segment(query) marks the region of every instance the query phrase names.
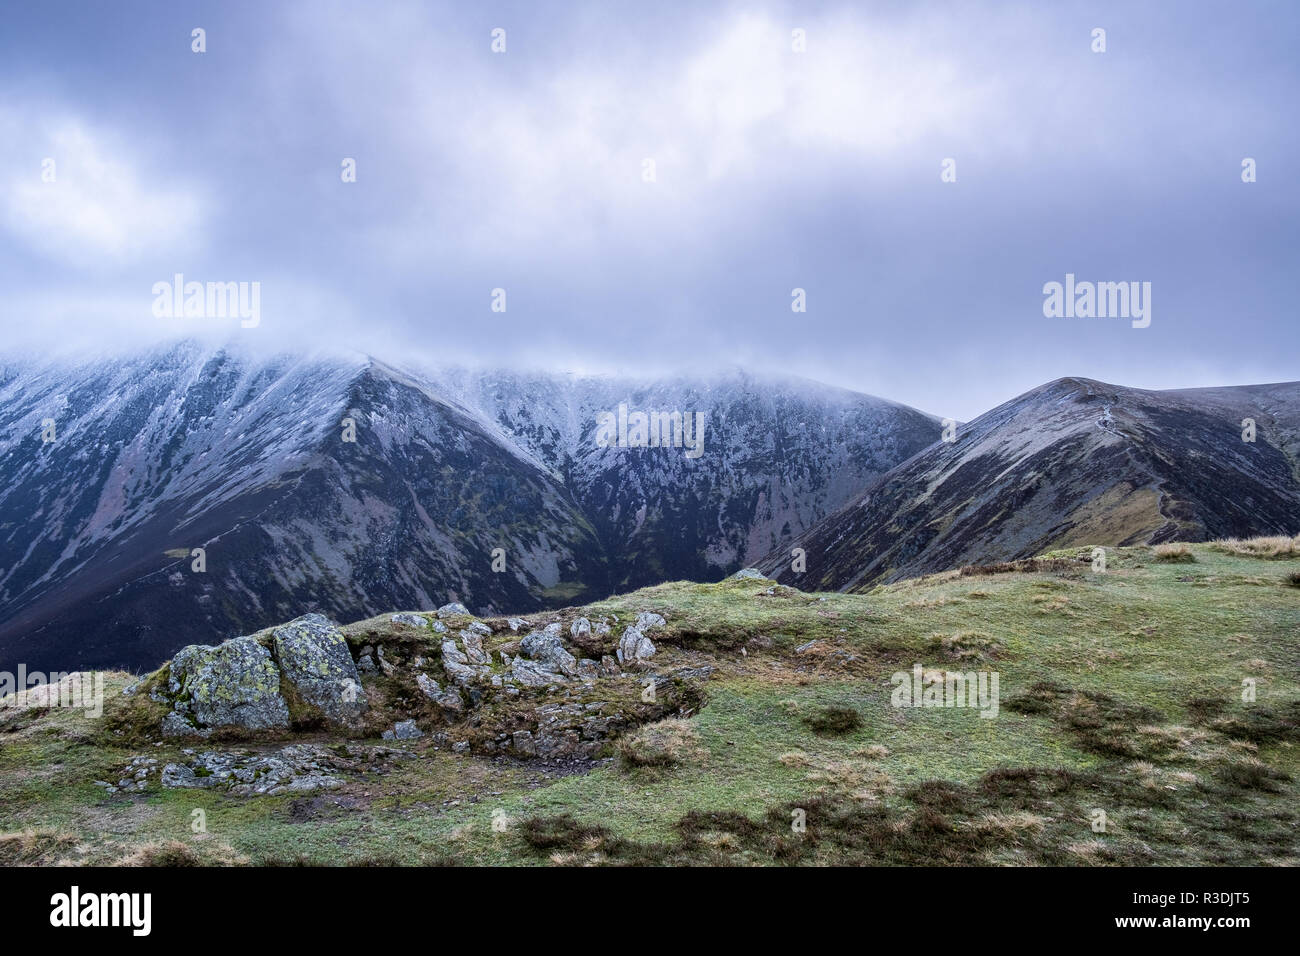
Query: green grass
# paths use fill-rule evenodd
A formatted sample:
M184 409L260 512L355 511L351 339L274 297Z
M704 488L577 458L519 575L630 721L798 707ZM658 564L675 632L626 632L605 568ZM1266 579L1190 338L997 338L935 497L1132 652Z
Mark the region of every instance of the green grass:
M1151 548L1109 549L1105 574L1091 572L1088 548L1052 553L1057 571L938 575L854 594L814 595L756 580L665 584L579 609L589 618L659 611L669 623L654 635L657 667L712 665L706 704L689 719L689 759L640 763L612 758L586 773L565 775L539 765L434 751L427 738L405 745L418 755L387 776L350 780L343 789L315 795L247 798L151 786L146 793L106 796L93 780L110 780L139 753L175 760L176 745L155 746L138 718L157 716L141 698L118 697L127 675L111 676L106 716L97 722L71 711L0 714L0 862L414 864L690 863L695 864L1278 864L1298 862L1296 809L1300 804L1300 591L1289 583L1300 558L1193 544L1194 561L1159 561ZM994 720L967 708L900 708L891 705L891 674L925 668L998 672L1001 704ZM190 830L196 808L206 812L207 834ZM537 622L576 616L574 611L533 615ZM1097 809L1106 813L1106 832L1091 828ZM1241 700L1246 680L1253 682L1255 701Z

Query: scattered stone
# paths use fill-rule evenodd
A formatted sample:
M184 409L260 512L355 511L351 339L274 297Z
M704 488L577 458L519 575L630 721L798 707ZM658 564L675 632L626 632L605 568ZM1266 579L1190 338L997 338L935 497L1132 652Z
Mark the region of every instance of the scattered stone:
M437 618L444 619L452 616L461 615L469 616L471 612L462 604L458 602L453 602L440 607L436 612Z
M402 751L384 747L325 747L317 745L296 744L268 753L206 751L193 756L185 763L168 763L161 772L161 784L168 788L219 789L237 796L269 795L337 788L343 785L343 774L386 773L397 761L412 756Z
M396 722L393 729L384 731L382 735L384 739L415 739L423 736L423 732L419 730L414 719Z
M635 622L634 626L643 631L663 626L667 623L664 617L656 613L650 612L642 612L638 616Z

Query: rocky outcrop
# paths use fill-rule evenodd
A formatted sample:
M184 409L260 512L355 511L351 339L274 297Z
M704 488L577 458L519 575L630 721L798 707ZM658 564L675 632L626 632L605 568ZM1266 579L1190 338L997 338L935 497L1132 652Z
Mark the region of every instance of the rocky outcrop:
M646 610L631 620L579 618L535 628L517 638L499 632L522 630L525 622L483 622L452 606L441 608L451 628L435 617L403 612L351 633L353 644L329 618L311 613L256 637L241 637L215 647L188 646L173 660L164 691L154 685L150 695L173 705L165 726L169 736L208 736L217 731L284 731L321 727L401 741L432 735L434 746L448 745L452 750L550 761L593 760L609 739L627 729L696 705L701 697L689 680L667 677L649 665L657 650L648 633L666 627L664 616ZM202 786L210 768L201 762L167 769L168 786ZM328 782L289 783L294 774L273 762L247 766L273 776L268 789L329 786ZM656 691L645 695L647 675ZM238 767L224 767L239 780Z

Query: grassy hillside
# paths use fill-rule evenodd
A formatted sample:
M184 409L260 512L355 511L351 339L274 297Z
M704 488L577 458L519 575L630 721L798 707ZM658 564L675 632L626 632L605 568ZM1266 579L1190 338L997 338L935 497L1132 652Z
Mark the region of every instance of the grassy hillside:
M1092 572L1087 549L1054 553L1033 564L949 572L855 594L809 594L757 579L665 584L571 611L536 614L531 623L656 611L666 618L655 667L713 667L702 705L624 736L591 766L531 762L435 749L434 736L383 744L406 750L410 759L365 762L338 790L253 797L159 786L156 776L139 792L107 793L93 781L116 781L135 756L174 761L181 746L148 734L148 699L119 693L134 677L110 674L105 717L96 721L68 709L0 709L0 863L541 864L699 863L704 864L1295 864L1300 798L1300 553L1276 542L1271 546L1205 545L1110 550L1105 574ZM918 664L935 669L999 674L999 711L992 720L969 708L892 707L890 675ZM356 641L374 637L378 619L344 628ZM237 744L236 749L277 749L280 741ZM1245 679L1255 681L1255 702L1241 700ZM206 833L192 832L196 809L206 815ZM1106 812L1106 832L1094 832L1097 809ZM807 822L803 833L791 829L798 810ZM319 736L331 746L365 746Z

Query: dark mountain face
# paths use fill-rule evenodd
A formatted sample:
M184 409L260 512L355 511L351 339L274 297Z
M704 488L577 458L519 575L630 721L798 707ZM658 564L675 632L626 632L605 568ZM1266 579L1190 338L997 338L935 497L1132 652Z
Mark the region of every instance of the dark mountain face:
M792 539L939 434L936 420L909 408L806 382L762 381L734 374L717 380L657 383L467 372L412 373L362 359L248 359L187 345L130 359L76 365L18 362L0 368L0 667L152 666L188 642L214 642L315 610L346 621L393 609L434 607L457 599L480 613L520 612L581 601L671 578L716 579ZM600 447L593 438L597 416L622 402L634 409L698 412L705 426L702 454L689 459L681 448ZM195 571L193 548L203 548L204 571Z
M1123 388L1083 379L1063 379L1033 390L959 428L956 442L935 444L883 476L856 499L794 542L806 551L806 572L792 571L788 548L774 552L761 563L775 578L808 589L850 589L960 566L1032 556L1057 547L1186 541L1300 532L1300 383L1160 392ZM1243 420L1255 422L1255 441L1243 441Z

